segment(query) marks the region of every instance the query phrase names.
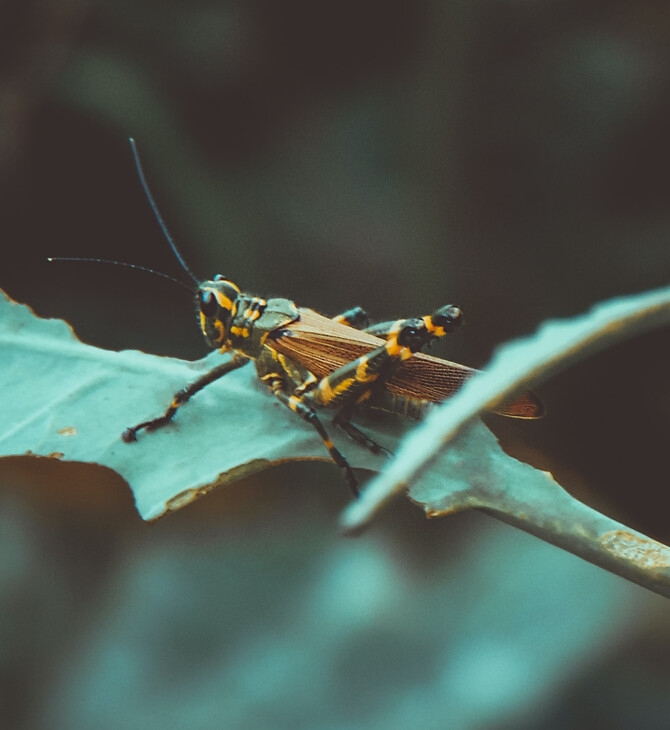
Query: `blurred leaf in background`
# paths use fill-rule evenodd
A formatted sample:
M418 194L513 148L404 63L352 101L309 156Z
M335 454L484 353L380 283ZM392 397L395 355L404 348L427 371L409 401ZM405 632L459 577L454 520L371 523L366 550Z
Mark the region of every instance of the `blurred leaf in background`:
M422 313L450 301L462 306L469 326L439 354L478 367L496 344L532 329L542 319L579 313L595 301L667 284L669 250L670 9L660 2L399 2L121 2L10 0L0 10L0 175L3 242L0 287L44 316L64 317L91 344L196 358L204 353L187 295L170 285L123 269L44 263L47 255L95 256L130 261L179 275L136 179L126 138L137 137L155 196L190 265L203 277L223 272L249 291L286 297L329 314L359 303L380 319ZM10 728L157 726L227 727L407 727L416 719L435 727L667 726L668 647L665 603L539 542L476 516L426 523L418 510L397 507L356 543L334 537L335 518L347 496L330 465L282 468L203 501L156 526L141 525L119 480L74 483L65 464L49 463L38 476L18 462L0 474L2 675L3 717ZM657 332L588 361L543 387L550 416L541 424L491 424L508 448L554 474L575 495L667 543L665 451L669 432L668 332ZM489 557L509 550L499 566L515 563L518 574L496 569ZM640 484L640 466L656 478Z

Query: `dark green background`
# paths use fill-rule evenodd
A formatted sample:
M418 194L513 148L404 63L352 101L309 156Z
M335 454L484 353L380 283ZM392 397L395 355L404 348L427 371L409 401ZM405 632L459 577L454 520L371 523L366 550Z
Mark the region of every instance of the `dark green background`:
M122 268L45 263L46 256L90 256L134 262L181 277L136 180L127 139L136 137L155 197L186 259L200 277L223 273L253 293L285 296L331 315L358 303L379 319L426 313L449 301L463 307L468 326L439 351L449 358L482 367L497 343L532 330L544 319L578 314L602 299L667 284L670 256L670 10L666 2L535 1L407 2L364 0L357 2L94 2L89 0L13 1L0 6L0 183L3 247L0 285L15 299L30 304L40 316L66 317L83 340L92 344L194 358L205 353L185 290ZM27 599L2 609L20 636L42 637L31 651L21 641L3 658L4 687L17 727L29 727L27 707L48 707L52 677L75 660L63 647L89 645L79 621L101 627L120 557L157 549L173 530L190 545L206 524L271 531L270 544L284 542L295 529L333 532L338 510L348 498L336 470L327 465L274 470L153 527L138 525L122 483L71 483L82 476L52 467L34 487L31 469L19 462L0 474L6 498L45 534L60 575L53 583L70 601L65 624L49 614L50 593L39 599L42 613L32 615L34 574L26 573ZM644 532L669 542L666 455L670 435L667 331L652 333L591 360L539 388L550 413L543 423L490 423L510 449L551 472L571 492ZM651 715L646 727L663 727L661 705L667 713L667 643L654 638L659 627L643 621L624 631L612 654L585 652L582 682L571 689L557 676L554 701L535 708L527 727L613 725L605 699L629 689L619 717L643 704ZM438 580L431 567L456 559L452 547L483 539L485 521L457 517L427 524L413 506L402 502L375 527L425 581ZM373 715L357 714L354 710L341 727L376 727ZM189 646L185 638L161 666L168 674ZM378 643L383 666L403 659L385 659L393 635ZM476 602L493 601L484 585L476 585ZM299 694L285 701L300 719ZM513 602L498 607L504 612L524 611ZM648 665L650 643L656 645L654 668ZM414 660L432 677L418 650ZM536 578L527 590L546 590ZM207 579L190 588L207 592ZM221 536L222 553L234 550Z

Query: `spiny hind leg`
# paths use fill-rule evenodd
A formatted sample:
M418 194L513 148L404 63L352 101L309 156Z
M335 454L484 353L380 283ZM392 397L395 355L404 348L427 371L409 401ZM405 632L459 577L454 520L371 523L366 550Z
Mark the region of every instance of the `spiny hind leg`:
M393 457L392 453L369 436L362 430L350 421L354 411L354 406L346 406L339 411L332 420L333 425L341 429L355 442L375 454L382 454L388 457Z
M390 329L386 342L379 347L341 367L319 381L311 383L307 396L315 405L335 408L339 411L333 420L333 424L341 428L351 439L374 453L390 455L388 451L351 422L351 417L357 405L362 404L374 399L374 394L383 390L385 382L393 373L398 365L409 358L424 345L427 339L433 336L423 319L407 319L396 322Z
M350 413L356 405L369 399L374 390L383 388L386 381L393 373L398 365L410 358L433 336L423 319L407 319L397 321L382 345L338 368L317 382L311 382L309 386L309 398L316 406L345 409ZM343 421L350 420L344 417Z
M384 402L389 395L384 389L384 384L393 373L397 366L433 340L454 330L462 324L462 313L458 307L447 305L422 318L404 319L363 327L364 331L385 339L385 344L335 371L317 383L310 383L310 396L317 404L341 408L332 422L357 443L375 453L390 456L390 452L368 436L350 421L357 404L367 401L379 408L378 400ZM380 409L398 413L395 400L402 400L406 415L416 417L413 399L393 397L393 406ZM351 320L361 322L361 314L366 315L360 308L355 308L337 318L349 325Z

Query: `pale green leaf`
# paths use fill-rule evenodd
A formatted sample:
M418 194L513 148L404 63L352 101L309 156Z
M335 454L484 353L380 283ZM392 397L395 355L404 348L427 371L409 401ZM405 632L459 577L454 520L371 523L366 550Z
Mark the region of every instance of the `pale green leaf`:
M28 308L3 297L0 301L0 345L3 354L0 392L5 408L0 430L0 456L30 455L105 465L118 473L131 485L139 512L146 520L179 508L204 492L276 463L291 460L328 458L323 445L312 429L275 400L256 378L252 364L230 374L202 391L180 411L172 425L151 434L141 434L137 443L124 444L119 436L125 427L162 413L176 391L221 360L216 352L197 363L153 356L135 351L110 352L80 343L66 322L36 318ZM476 506L617 573L669 596L670 592L670 549L578 503L547 475L506 455L481 422L464 432L446 452L440 446L447 441L439 429L440 419L448 415L448 436L456 436L477 412L509 397L526 378L577 356L582 342L593 350L600 330L607 339L615 328L619 337L631 331L633 319L640 327L668 313L669 292L605 306L574 322L549 325L537 338L506 348L493 363L489 373L477 377L422 427L421 435L408 438L392 468L411 466L418 457L435 463L411 485L410 496L432 516ZM408 426L402 419L362 415L357 421L384 445L394 450ZM378 470L385 461L341 437L336 442L354 467ZM380 504L374 486L348 511L346 527L356 526Z
M159 431L141 434L136 443L124 444L120 437L125 428L163 413L175 392L223 359L216 352L195 363L134 351L111 352L80 343L66 322L36 318L29 308L0 295L0 345L1 357L0 400L4 405L0 429L0 456L32 455L105 465L118 473L131 485L139 512L144 519L154 519L166 511L179 508L203 492L274 464L291 459L328 459L327 452L315 432L271 396L267 388L257 380L252 363L232 373L203 390L181 409L173 423ZM355 467L378 468L382 459L344 440L337 441ZM392 447L403 430L400 422L384 420L374 429L382 442Z

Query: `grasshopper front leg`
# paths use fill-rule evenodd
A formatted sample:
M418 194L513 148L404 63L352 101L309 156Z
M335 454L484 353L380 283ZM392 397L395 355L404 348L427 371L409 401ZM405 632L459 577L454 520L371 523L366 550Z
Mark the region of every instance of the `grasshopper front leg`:
M137 441L137 433L142 430L153 431L170 423L179 408L198 392L208 385L234 370L248 363L249 359L240 355L235 355L232 359L217 366L196 380L177 392L173 397L172 402L163 415L128 428L122 433L122 440L126 443Z

